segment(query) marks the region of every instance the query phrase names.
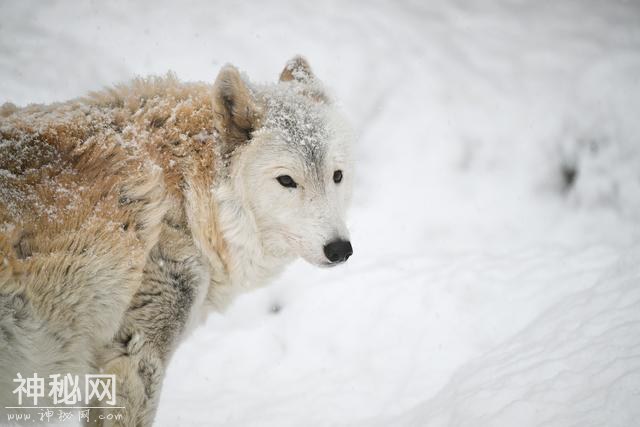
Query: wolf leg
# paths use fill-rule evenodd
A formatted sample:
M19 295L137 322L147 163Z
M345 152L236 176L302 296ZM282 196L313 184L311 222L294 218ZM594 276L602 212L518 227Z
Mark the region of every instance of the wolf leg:
M164 363L152 346L145 344L142 337L131 338L139 343L132 342L126 347L133 349L135 353L124 354L113 359L104 365L104 373L115 375L116 381L116 401L115 408L110 408L103 403L94 401L91 406L103 406L103 409L91 409L89 413L89 420L84 425L97 426L142 427L151 426L159 398L164 372ZM136 350L135 345L141 346Z
M156 411L165 370L169 360L178 343L187 323L196 313L206 294L207 281L199 256L189 237L172 228L164 227L161 242L151 250L139 291L135 294L123 320L121 327L110 348L105 351L103 362L104 372L117 375L117 406L123 406L124 420L102 420L102 425L151 426Z

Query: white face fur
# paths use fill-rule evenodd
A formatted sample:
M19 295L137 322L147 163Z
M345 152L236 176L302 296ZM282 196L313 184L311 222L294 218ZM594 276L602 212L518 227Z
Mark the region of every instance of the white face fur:
M353 176L349 149L351 136L345 121L333 106L288 89L279 86L263 93L265 119L263 124L253 135L252 140L240 151L234 179L236 186L241 186L245 206L251 213L265 253L280 258L301 257L312 264L320 266L333 266L345 261L352 253L348 231L345 224L345 212L350 199Z

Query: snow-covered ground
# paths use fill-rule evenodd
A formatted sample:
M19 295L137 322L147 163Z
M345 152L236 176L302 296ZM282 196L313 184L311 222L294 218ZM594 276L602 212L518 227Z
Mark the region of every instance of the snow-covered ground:
M640 4L636 1L563 0L427 1L231 1L45 2L0 0L0 100L19 104L63 100L131 77L174 70L181 79L213 81L222 63L233 62L256 81L274 81L289 56L304 53L317 73L340 99L359 136L355 150L357 180L350 220L355 255L344 267L324 271L299 262L270 286L239 298L227 313L215 314L179 349L168 372L157 419L158 426L322 426L326 425L435 426L635 426L640 422Z

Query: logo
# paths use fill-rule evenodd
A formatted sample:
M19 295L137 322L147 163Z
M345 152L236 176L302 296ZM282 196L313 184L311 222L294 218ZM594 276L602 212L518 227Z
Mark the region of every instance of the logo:
M112 374L86 374L82 376L69 374L53 374L46 377L41 377L36 373L28 377L24 377L19 372L13 380L16 386L12 393L16 396L17 406L8 406L4 409L13 410L37 410L40 422L58 421L62 422L74 419L74 410L78 410L78 421L89 420L90 409L125 409L121 406L116 406L116 376ZM15 411L7 414L8 421L23 421L34 420L31 413ZM100 419L119 420L123 418L122 413L106 413L100 412L98 416Z

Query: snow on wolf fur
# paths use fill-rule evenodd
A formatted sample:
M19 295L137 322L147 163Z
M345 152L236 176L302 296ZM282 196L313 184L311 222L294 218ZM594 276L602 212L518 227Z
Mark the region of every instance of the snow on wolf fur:
M223 310L236 293L261 285L298 256L318 266L337 266L353 254L344 220L352 178L349 128L304 59L296 57L287 64L277 84L253 85L232 66L223 67L214 85L178 82L174 76L141 79L70 102L46 106L35 105L20 109L6 103L0 111L0 325L0 407L16 405L12 382L18 372L28 375L107 373L117 375L117 404L126 407L124 425L151 425L157 405L164 371L182 336L210 310Z

